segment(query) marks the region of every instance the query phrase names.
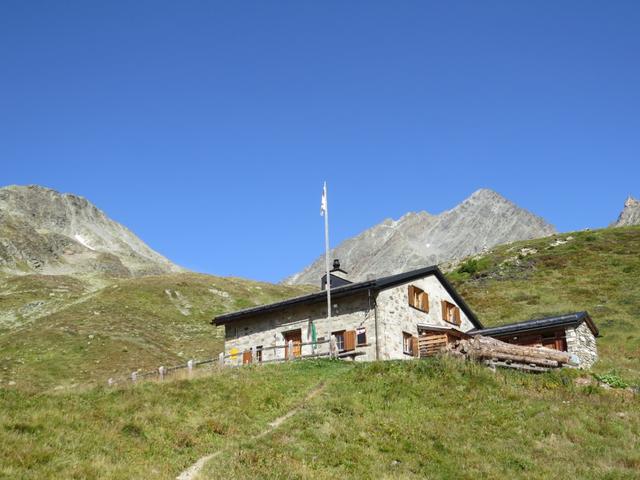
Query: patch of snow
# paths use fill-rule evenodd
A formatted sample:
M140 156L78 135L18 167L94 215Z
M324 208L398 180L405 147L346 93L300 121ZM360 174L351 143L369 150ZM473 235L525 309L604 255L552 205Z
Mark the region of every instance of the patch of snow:
M94 249L83 236L79 234L75 234L74 237L77 241L87 248L93 251L95 251L95 247Z

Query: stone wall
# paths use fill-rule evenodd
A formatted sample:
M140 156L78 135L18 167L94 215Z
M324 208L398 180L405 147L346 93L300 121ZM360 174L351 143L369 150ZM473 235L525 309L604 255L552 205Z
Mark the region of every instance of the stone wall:
M449 293L440 282L436 276L432 275L427 277L409 282L380 292L377 299L380 335L380 359L411 359L409 355L403 353L403 331L414 335L418 335L418 324L458 329L464 331L471 330L474 326L464 312L460 311L461 323L459 327L444 320L442 316L441 299L457 305ZM408 290L408 285L413 285L425 291L429 297L429 312L424 312L409 305Z
M359 361L375 360L375 326L374 299L369 299L368 291L352 296L332 300L332 318L330 328L326 317L327 313L326 301L290 307L284 310L266 313L261 315L232 322L225 326L225 353L229 354L235 351L239 354L236 359L228 359L227 363L234 364L241 363L242 352L256 346L268 347L277 346L285 346L284 333L294 330L300 329L303 343L311 342L311 321L315 322L318 340L329 338L332 331L351 330L361 327L365 328L369 346L357 348L365 354L355 357ZM285 348L280 348L263 351L263 361L285 359ZM312 354L312 345L302 346L302 355ZM320 345L319 349L323 352L328 351L328 345Z
M567 352L578 357L579 366L586 369L590 368L597 360L598 356L597 351L596 339L586 322L582 322L576 327L567 327L566 334Z

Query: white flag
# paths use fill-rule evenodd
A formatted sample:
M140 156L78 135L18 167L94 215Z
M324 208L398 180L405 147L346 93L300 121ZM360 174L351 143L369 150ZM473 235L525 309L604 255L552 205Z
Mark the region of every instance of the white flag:
M326 183L325 181L323 188L321 201L321 205L320 216L324 216L327 211L327 190Z

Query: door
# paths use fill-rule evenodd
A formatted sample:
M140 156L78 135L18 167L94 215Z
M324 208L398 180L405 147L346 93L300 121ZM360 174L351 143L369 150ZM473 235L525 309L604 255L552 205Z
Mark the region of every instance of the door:
M561 351L567 351L566 342L564 332L556 331L557 332L548 333L543 335L542 344L545 347Z
M284 339L288 346L289 341L293 341L293 353L294 357L299 358L301 355L301 349L302 337L301 328L296 330L289 331L283 333Z

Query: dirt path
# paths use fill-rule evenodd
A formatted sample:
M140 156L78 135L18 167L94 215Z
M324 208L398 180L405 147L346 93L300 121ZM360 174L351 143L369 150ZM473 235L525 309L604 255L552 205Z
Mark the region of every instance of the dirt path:
M254 439L258 439L267 435L277 428L304 408L306 404L319 394L321 393L325 386L324 382L321 382L307 394L302 403L297 406L283 415L270 422L265 430L249 438ZM222 454L230 446L227 446L215 452L200 458L192 465L179 474L175 480L195 480L206 463L210 460Z

